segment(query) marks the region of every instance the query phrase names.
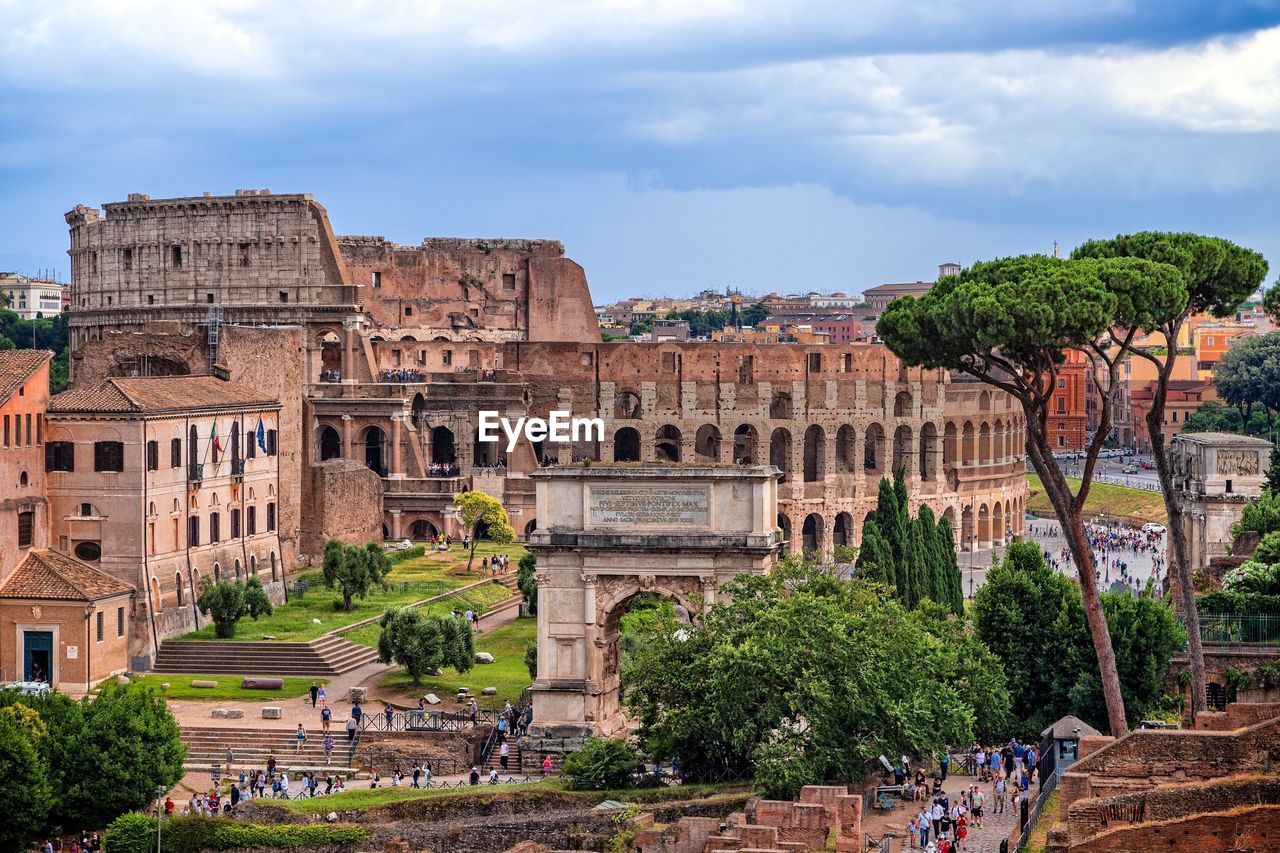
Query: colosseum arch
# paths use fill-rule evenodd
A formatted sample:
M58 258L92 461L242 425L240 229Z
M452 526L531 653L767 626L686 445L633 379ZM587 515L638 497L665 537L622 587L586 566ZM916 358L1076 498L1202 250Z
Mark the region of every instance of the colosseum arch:
M779 482L786 482L791 474L791 434L787 429L780 427L773 430L770 440L770 464L779 469L782 474Z
M990 464L993 460L991 428L987 421L982 421L979 427L978 434L978 460L979 464Z
M738 464L756 464L758 441L758 433L755 427L749 424L741 424L734 430L734 462Z
M641 397L633 391L622 391L615 397L614 408L614 420L639 419L641 416Z
M368 426L362 434L362 442L364 449L364 460L366 465L381 476L386 476L387 448L387 442L386 435L383 429L377 426Z
M867 427L864 439L863 468L868 475L879 475L885 471L885 448L886 440L884 431L880 423L872 423Z
M991 411L991 400L992 400L990 392L984 389L980 393L978 397L978 407L979 411Z
M823 554L825 547L825 523L823 517L817 513L810 513L805 517L802 528L802 552L806 554L810 553Z
M342 456L342 445L341 438L337 430L329 425L320 425L315 445L319 448L319 460L324 461Z
M439 464L451 464L456 462L456 452L454 432L446 426L437 426L431 430L431 438L430 461Z
M774 419L789 420L793 417L792 412L792 399L789 393L783 392L774 392L771 400L769 418Z
M977 459L976 436L974 425L971 421L966 421L963 426L961 449L961 463L966 466L976 464Z
M613 442L613 462L636 462L640 460L641 446L641 439L638 431L631 427L624 427L615 432Z
M992 447L993 461L999 463L1004 462L1006 455L1006 431L1005 422L998 417L994 422L992 430Z
M720 430L714 424L705 424L697 430L695 437L695 454L702 460L713 463L718 461L720 456L721 442Z
M985 503L979 505L977 520L976 543L978 548L984 548L989 546L991 542L991 522L989 509Z
M942 447L943 465L956 463L958 448L958 439L956 425L948 420L944 427Z
M847 546L852 545L853 539L853 519L849 512L838 512L834 518L832 542L833 546Z
M993 544L1003 544L1005 537L1005 514L1001 503L998 501L993 505L992 516L992 524L991 531Z
M679 428L668 424L659 428L655 436L654 453L657 461L676 462L681 462L681 434Z
M826 475L826 438L825 433L821 426L814 424L806 429L804 436L803 459L803 481L812 482L823 480Z
M918 467L919 474L922 480L929 481L935 479L937 472L938 443L936 426L931 422L925 422L921 428Z
M852 472L857 470L856 432L851 425L843 424L837 431L835 451L835 461L837 470L843 472Z
M783 549L787 552L794 552L794 544L792 534L792 524L789 517L784 514L779 513L776 520L777 526L781 532L781 538L783 545Z
M894 416L898 418L908 418L912 416L913 412L913 399L911 394L906 391L901 391L896 394L894 401Z
M972 505L963 508L962 515L962 521L960 531L960 542L962 550L973 550L976 537L974 514Z

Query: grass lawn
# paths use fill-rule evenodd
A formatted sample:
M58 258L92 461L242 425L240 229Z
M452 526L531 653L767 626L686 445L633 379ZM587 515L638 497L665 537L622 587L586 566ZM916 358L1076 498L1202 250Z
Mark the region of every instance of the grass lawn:
M352 789L315 800L301 799L285 801L260 801L260 805L301 813L313 813L322 805L324 810L367 810L391 804L420 799L474 797L489 800L498 794L521 798L536 798L549 795L560 801L573 800L589 805L612 799L628 802L656 802L710 797L745 790L746 784L693 784L669 787L632 789L613 791L568 791L562 778L510 785L493 786L483 785L477 787L416 789L404 787L392 787Z
M1085 506L1085 514L1095 514L1105 511L1108 516L1126 517L1139 523L1151 521L1167 525L1167 518L1162 493L1103 483L1093 482ZM1027 505L1028 510L1053 516L1054 511L1038 476L1034 474L1028 474L1029 495ZM1073 491L1079 488L1080 480L1075 478L1066 478Z
M315 679L304 677L285 677L281 690L248 690L240 687L242 675L207 675L149 674L133 676L131 681L152 687L167 699L184 700L214 700L273 701L285 698L295 698L306 694L314 681L320 684L326 684L328 679ZM205 679L217 681L218 687L210 689L196 688L191 686L192 679ZM167 691L161 691L161 686L165 682L171 686Z
M387 609L412 603L439 592L460 587L484 578L478 570L480 557L500 553L511 554L513 566L524 552L522 545L497 545L483 541L477 548L475 564L477 571L465 573L466 554L459 545L447 552L435 552L394 565L388 577L391 589L374 589L366 599L354 599L352 611L335 610L333 603L337 597L336 592L322 588L318 571L304 573L300 578L311 581L310 588L302 599L294 596L271 615L258 620L242 619L237 625L234 641L256 641L269 634L280 641L306 642L338 628L383 614ZM484 608L508 596L490 591L469 592L466 602L455 605L464 609L468 606ZM183 635L180 640L217 640L212 622L200 630ZM439 584L438 591L421 587L404 590L394 585L405 582L420 584ZM365 644L376 644L376 628L373 641Z
M455 610L479 609L482 614L495 605L511 597L511 593L503 584L491 583L451 595L438 601L425 605L421 609L426 615L443 615ZM375 622L342 634L343 638L360 645L376 647L381 627ZM381 609L376 615L381 615Z
M385 676L380 686L386 690L404 691L406 697L417 697L432 692L444 699L456 694L458 687L465 686L477 694L486 686L497 687L498 693L494 696L480 696L477 700L481 706L501 708L505 701L517 699L522 689L532 682L524 662L525 647L536 637L536 618L529 617L512 621L487 634L481 634L475 638L475 650L492 653L496 662L492 664L477 664L468 673L458 674L453 668L444 668L444 676L424 678L421 685L413 687L407 674L400 669Z
M1036 824L1025 848L1023 853L1043 853L1047 838L1047 834L1058 817L1059 803L1059 791L1055 790L1050 796L1041 812Z

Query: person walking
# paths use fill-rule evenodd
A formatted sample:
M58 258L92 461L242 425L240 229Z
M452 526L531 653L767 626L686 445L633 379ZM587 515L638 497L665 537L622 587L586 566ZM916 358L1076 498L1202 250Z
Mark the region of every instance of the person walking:
M542 765L542 771L544 778L549 777L553 771L553 766L550 754L547 754L544 758Z
M307 735L304 726L299 722L295 736L296 743L295 754L300 753L307 739Z
M327 733L330 731L331 715L331 710L327 707L322 707L320 713L322 729L322 732Z
M509 744L504 740L499 749L499 761L501 769L504 773L508 771L509 751Z
M319 688L317 682L313 681L310 686L309 691L312 708L316 708L319 694Z
M331 758L334 742L331 736L326 733L326 735L323 741L323 746L326 766L331 765Z
M357 723L355 718L351 717L347 721L345 726L349 745L353 744L356 735L357 727Z

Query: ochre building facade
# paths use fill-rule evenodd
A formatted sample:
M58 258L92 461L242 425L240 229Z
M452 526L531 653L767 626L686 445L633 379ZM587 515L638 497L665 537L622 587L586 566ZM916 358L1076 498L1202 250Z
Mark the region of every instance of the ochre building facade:
M328 530L353 530L340 502L323 498L338 487L342 469L318 464L339 458L361 462L381 479L381 532L394 539L463 532L450 506L455 493L478 488L503 499L521 538L537 528L532 474L539 466L580 460L771 464L781 469L778 524L788 549L831 553L836 544L857 545L862 522L874 508L879 479L904 467L913 497L952 521L961 547L987 547L1021 530L1026 495L1022 413L1007 396L940 371L906 369L885 347L876 344L602 343L585 274L555 240L433 239L405 247L378 237L336 237L324 209L310 195L279 195L263 191L156 201L140 194L98 210L78 205L71 213L73 382L120 376L220 372L280 400L280 541L289 569L302 554L316 556ZM560 411L605 420L604 440L562 444L519 442L515 448L477 441L478 411L492 409L511 419ZM377 503L358 483L350 491Z

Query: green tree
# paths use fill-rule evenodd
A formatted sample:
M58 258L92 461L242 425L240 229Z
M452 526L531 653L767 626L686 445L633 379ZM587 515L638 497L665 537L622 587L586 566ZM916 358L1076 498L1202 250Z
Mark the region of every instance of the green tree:
M896 589L896 569L893 557L892 548L881 532L874 518L864 521L862 536L862 541L856 564L858 576L866 580L888 584Z
M638 648L624 675L628 697L647 753L678 759L690 779L720 775L753 776L767 797L792 797L800 785L821 780L857 781L877 754L919 754L973 738L975 713L972 701L953 685L955 654L926 629L924 618L907 613L895 599L878 597L873 586L819 572L801 576L741 576L724 586L725 598L709 608L702 621L677 632L656 629Z
M531 678L536 680L537 676L537 644L535 639L526 645L524 656L524 662Z
M366 561L372 582L382 583L391 570L391 563L384 548L379 543L371 541L365 544Z
M1127 308L1137 310L1113 325L1136 327L1163 337L1163 347L1135 345L1133 335L1118 335L1113 327L1109 337L1121 352L1148 360L1157 371L1157 380L1146 418L1148 435L1165 504L1172 552L1169 569L1177 577L1181 598L1180 607L1189 639L1188 652L1192 681L1192 718L1206 707L1206 680L1192 570L1183 520L1183 493L1174 486L1174 469L1167 450L1163 429L1169 385L1179 353L1178 340L1188 317L1205 311L1215 317L1227 317L1263 283L1268 267L1261 254L1223 239L1188 233L1143 232L1087 242L1073 251L1072 259L1100 259L1104 262L1138 260L1177 270L1181 294L1180 304L1148 305L1135 297Z
M1110 433L1120 382L1119 364L1132 340L1186 309L1188 291L1177 267L1139 258L1078 259L1066 260L1041 256L1023 256L975 264L960 274L942 280L920 299L906 297L893 301L877 324L877 332L906 364L955 370L1009 394L1021 405L1026 422L1026 450L1059 520L1081 577L1086 614L1099 664L1113 734L1126 733L1126 719L1110 639L1093 572L1093 557L1084 529L1082 516L1099 452ZM1049 434L1050 406L1060 368L1070 350L1081 353L1095 368L1100 380L1093 385L1100 421L1094 438L1087 447L1080 486L1073 491L1054 453Z
M377 646L380 660L385 663L393 662L403 667L410 676L414 686L420 684L422 676L445 666L451 666L460 673L468 672L475 663L471 627L454 616L426 616L417 608L405 607L387 611L380 621L381 631Z
M1273 445L1269 458L1269 465L1266 476L1266 487L1269 492L1273 494L1280 494L1280 445Z
M459 510L464 529L467 531L470 541L466 571L470 573L479 534L482 529L492 542L502 544L513 542L515 537L505 509L499 500L481 491L469 491L458 494L454 500L454 506Z
M1280 331L1264 335L1245 338L1234 343L1219 360L1214 370L1214 387L1221 398L1239 412L1241 424L1249 423L1255 406L1259 406L1265 423L1266 434L1270 435L1273 429L1275 412L1280 411Z
M592 737L586 740L581 748L566 756L561 770L573 790L603 790L622 787L641 762L641 756L630 742L620 739Z
M742 311L740 322L742 326L756 326L763 322L769 316L769 312L763 303L755 303Z
M39 735L33 743L32 733L17 714L0 713L0 780L0 814L5 816L0 822L0 851L19 851L25 849L35 833L43 827L53 802L47 775L47 764L42 759L36 742L48 735Z
M1244 422L1238 410L1214 400L1206 402L1185 418L1181 431L1185 433L1224 432L1245 433Z
M200 612L211 617L214 622L216 636L224 639L234 637L238 622L247 615L256 621L261 616L273 613L273 607L260 579L252 576L247 582L242 580L222 580L215 583L209 575L200 578L200 594L196 603Z
M536 614L538 595L536 572L536 555L532 553L525 553L519 560L517 571L517 585L530 612Z
M389 563L379 547L377 555L372 554L371 549L353 545L346 545L335 539L330 539L325 546L322 567L322 577L326 588L336 589L341 597L335 604L336 608L348 611L353 610L355 598L364 599L373 588L381 582L390 568Z
M62 793L57 815L70 827L102 827L123 812L146 807L154 799L157 787L170 788L182 777L187 748L181 743L178 726L163 698L150 688L136 684L125 685L107 684L83 709L84 727L73 743L74 766L62 778Z

